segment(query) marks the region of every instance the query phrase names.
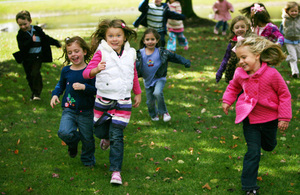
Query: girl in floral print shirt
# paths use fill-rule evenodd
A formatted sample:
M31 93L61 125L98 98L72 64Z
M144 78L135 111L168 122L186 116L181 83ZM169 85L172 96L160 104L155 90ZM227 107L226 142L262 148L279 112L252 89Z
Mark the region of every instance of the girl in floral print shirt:
M264 5L260 3L255 3L241 10L241 13L245 14L250 20L252 24L252 31L257 34L257 35L262 36L275 43L281 46L284 44L284 37L280 32L277 26L272 23L268 12Z

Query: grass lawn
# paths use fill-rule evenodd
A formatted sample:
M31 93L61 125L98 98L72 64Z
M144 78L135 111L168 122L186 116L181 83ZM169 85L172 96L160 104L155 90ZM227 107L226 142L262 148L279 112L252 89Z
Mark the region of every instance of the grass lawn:
M117 187L109 184L110 179L108 151L102 151L99 146L99 139L96 139L96 165L92 170L83 166L78 156L72 160L67 153L67 146L63 145L57 134L62 110L59 105L53 109L49 105L52 91L57 83L60 75L62 60L58 60L62 53L60 49L52 48L55 61L43 65L42 72L44 83L41 101L30 102L29 98L31 94L25 78L25 74L21 65L15 62L11 54L17 50L16 33L1 33L0 40L0 107L0 193L5 194L79 194L215 194L242 194L240 180L243 158L246 151L246 147L241 124L234 125L235 113L232 109L227 117L221 110L221 97L227 85L223 78L219 84L215 84L215 74L222 60L228 41L225 37L213 35L212 28L187 28L185 34L191 46L188 52L179 47L177 53L184 56L192 61L192 67L187 69L177 64L169 64L167 83L164 91L167 107L172 117L170 122L152 122L147 112L145 92L143 87L142 102L139 108L133 109L131 121L125 132L125 151L122 171L123 185ZM292 96L293 118L288 129L284 132L278 132L278 144L274 151L270 152L262 151L258 182L261 187L261 194L299 194L299 139L300 79L291 79L289 66L284 62L278 69L288 84ZM88 41L93 29L66 29L64 30L45 30L46 33L55 38L61 40L69 36L79 35ZM138 41L130 44L137 49ZM141 87L144 83L140 79ZM141 37L142 29L138 35Z

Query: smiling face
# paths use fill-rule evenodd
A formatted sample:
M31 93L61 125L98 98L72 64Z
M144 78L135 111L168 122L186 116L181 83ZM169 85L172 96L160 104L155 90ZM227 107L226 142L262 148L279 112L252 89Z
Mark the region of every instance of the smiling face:
M144 42L146 48L150 49L151 50L155 49L155 47L159 40L157 39L156 38L153 33L149 33L147 34L146 34L143 42Z
M28 21L27 19L23 19L19 18L17 21L17 23L22 31L27 32L25 31L30 31L31 29L31 22L33 21Z
M84 57L87 53L88 52L84 51L83 50L78 43L74 42L72 43L66 47L67 55L71 63L75 66L79 67L84 66L86 65L84 61Z
M248 29L248 27L245 22L244 20L239 20L241 21L236 22L233 27L232 29L233 33L237 36L241 36L244 37Z
M119 54L126 40L126 38L124 32L121 28L114 28L112 27L107 29L105 37L106 41L111 48Z
M261 66L260 59L260 55L258 54L253 54L250 50L249 46L241 46L236 49L236 54L239 59L238 65L244 69L250 75L255 73Z
M294 7L289 9L288 11L288 15L293 18L296 18L298 16L299 12L298 6L296 6Z

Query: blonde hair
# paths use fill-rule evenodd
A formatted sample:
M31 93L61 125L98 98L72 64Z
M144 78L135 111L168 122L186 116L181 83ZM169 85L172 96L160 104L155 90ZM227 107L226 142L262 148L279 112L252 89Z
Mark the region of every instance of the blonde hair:
M285 14L288 14L288 12L291 8L298 7L298 11L300 12L300 6L297 2L291 1L289 2L287 2L287 3L283 9L282 17L283 15L283 18Z
M286 59L286 55L282 50L280 46L270 41L263 37L255 35L252 35L237 43L236 48L236 49L240 47L247 46L249 47L251 53L256 54L260 54L260 62L265 62L269 65L273 65L274 66L279 65L282 61Z

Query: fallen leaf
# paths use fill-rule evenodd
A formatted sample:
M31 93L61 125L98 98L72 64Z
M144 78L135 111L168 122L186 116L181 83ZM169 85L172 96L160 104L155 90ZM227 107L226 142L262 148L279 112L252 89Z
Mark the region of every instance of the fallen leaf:
M29 192L32 192L34 190L30 187L29 186L26 190Z
M209 190L211 190L211 188L207 182L204 186L201 187L204 189L205 189L205 188Z
M52 177L55 178L59 178L59 174L53 173L52 172Z
M18 139L17 144L17 146L20 142L20 139Z
M184 178L182 176L178 178L178 180L182 180Z
M233 136L233 140L234 138L235 140L240 138L238 136L232 135Z
M67 144L63 141L61 141L61 145L66 146Z
M20 153L19 152L19 150L17 149L13 152L16 154Z
M125 186L125 187L129 185L128 182L124 182L123 186Z
M178 173L179 173L181 172L177 169L174 170Z
M263 180L261 176L259 177L257 177L257 179L258 181L262 181Z
M172 161L172 158L168 157L167 157L163 160L166 161Z
M182 164L185 162L182 160L178 160L178 162L176 163Z
M155 171L158 172L161 168L162 167L157 167Z
M163 181L167 181L171 179L169 178L164 178Z
M216 183L220 180L216 179L211 179L210 182L212 183Z
M149 180L150 178L148 175L145 179Z

